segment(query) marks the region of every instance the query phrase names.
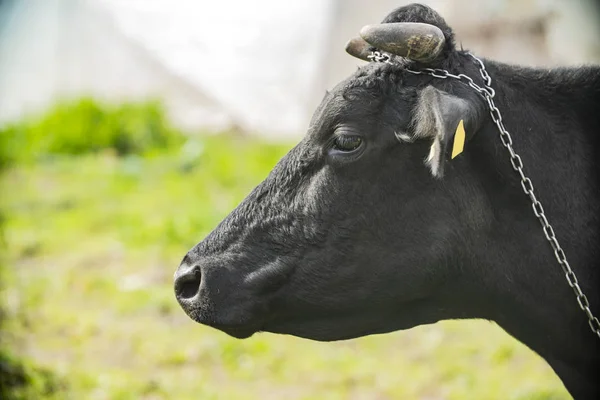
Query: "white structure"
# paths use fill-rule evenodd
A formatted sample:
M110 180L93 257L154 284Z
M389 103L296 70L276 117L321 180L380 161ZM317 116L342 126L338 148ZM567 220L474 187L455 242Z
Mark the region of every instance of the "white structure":
M247 131L276 136L302 134L314 109L327 89L353 71L361 62L345 54L344 45L364 24L378 22L388 11L410 1L398 0L304 0L299 3L278 0L60 0L0 0L0 122L43 110L56 99L89 95L111 100L157 97L163 100L174 120L187 129L220 129L235 126ZM535 65L576 64L600 59L600 28L593 0L543 0L421 0L439 11L455 29L460 43L478 54L506 61Z
M0 121L12 120L27 114L42 111L57 99L89 95L108 100L135 99L154 97L163 99L177 122L187 127L222 127L232 120L226 106L220 104L200 87L190 84L187 79L168 67L161 59L127 36L115 25L109 11L87 1L57 0L4 0L0 14Z

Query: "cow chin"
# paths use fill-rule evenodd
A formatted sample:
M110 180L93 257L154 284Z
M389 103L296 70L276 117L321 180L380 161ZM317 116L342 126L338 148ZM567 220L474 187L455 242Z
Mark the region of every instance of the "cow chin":
M239 339L245 339L249 338L255 334L259 330L250 326L245 327L235 326L212 326L221 331L234 338Z
M316 341L320 341L324 342L348 340L365 336L386 333L409 327L402 327L389 321L373 321L371 318L355 316L351 319L341 318L337 318L326 320L291 321L278 323L269 323L265 325L263 330L270 333L290 335Z
M381 331L355 327L352 329L340 330L340 325L334 325L327 321L321 321L315 320L310 322L295 323L291 322L267 324L264 328L264 331L269 333L290 335L311 340L325 342L348 340L377 333L391 332L394 329Z
M409 329L419 325L425 325L435 323L443 319L443 315L433 311L439 308L434 306L430 299L417 299L390 308L382 307L376 309L348 310L344 312L337 312L325 313L309 317L305 314L301 317L292 317L284 319L275 318L264 323L262 331L280 334L285 334L323 342L347 340L371 335L380 334Z

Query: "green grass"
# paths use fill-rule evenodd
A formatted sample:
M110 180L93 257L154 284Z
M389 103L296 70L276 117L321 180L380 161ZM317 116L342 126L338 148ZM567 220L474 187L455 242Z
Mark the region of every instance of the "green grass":
M157 101L149 101L138 103L107 104L92 98L83 98L75 100L59 102L41 115L34 115L2 127L0 131L0 168L20 162L47 159L57 154L79 155L83 153L93 153L108 149L120 155L131 154L145 154L154 150L183 143L184 136L170 124L161 103Z
M191 321L178 307L173 295L172 276L185 252L205 236L268 172L289 147L225 136L197 138L178 149L117 157L114 151L99 151L78 156L57 156L45 161L13 164L0 180L1 206L5 210L6 270L2 299L7 317L3 338L22 359L52 371L59 383L52 388L33 388L39 398L74 399L363 399L569 399L562 384L543 360L488 321L446 322L407 331L334 343L323 343L264 333L242 342Z

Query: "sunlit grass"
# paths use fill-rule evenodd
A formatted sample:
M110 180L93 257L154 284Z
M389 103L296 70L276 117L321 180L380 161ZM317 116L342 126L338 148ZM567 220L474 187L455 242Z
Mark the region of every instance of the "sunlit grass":
M22 356L54 371L63 384L53 396L58 399L484 399L564 399L569 397L560 381L543 360L491 323L483 321L440 323L407 331L335 343L318 343L287 336L260 334L243 342L192 322L178 307L173 295L172 275L186 251L203 238L269 171L290 146L272 145L241 138L212 137L193 139L184 148L140 156L118 157L108 151L76 157L57 157L41 162L16 165L7 170L0 184L2 206L7 215L5 230L8 247L6 288L2 294L9 318L6 328L10 338Z

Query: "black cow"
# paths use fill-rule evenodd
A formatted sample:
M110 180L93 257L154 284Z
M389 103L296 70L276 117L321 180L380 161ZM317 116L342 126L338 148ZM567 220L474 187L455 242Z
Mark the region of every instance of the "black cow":
M483 96L458 79L443 79L409 72L427 67L465 74L482 86L479 64L465 52L456 50L452 31L438 14L427 7L415 4L394 10L383 23L418 22L371 27L362 30L363 37L404 57L390 63L376 62L365 65L327 94L315 113L305 137L219 226L185 256L176 274L175 291L180 305L192 319L242 339L260 331L289 334L321 341L333 341L405 329L446 319L482 318L492 320L546 359L576 399L599 398L600 339L589 329L587 316L581 311L516 175ZM532 183L593 311L600 312L599 284L600 275L600 67L533 69L484 60L503 119ZM466 134L465 150L455 158L450 157L457 139L454 132L462 119ZM348 51L360 57L375 49L356 39Z

